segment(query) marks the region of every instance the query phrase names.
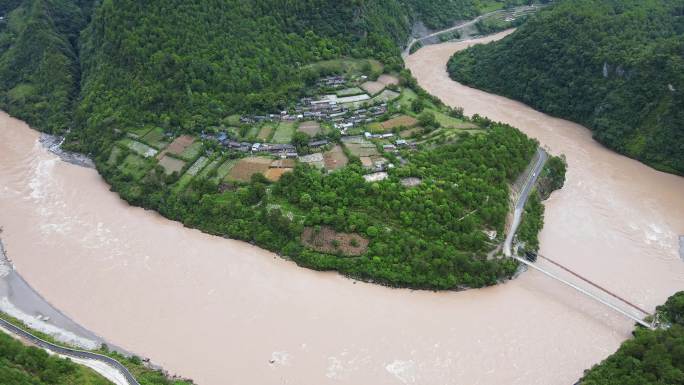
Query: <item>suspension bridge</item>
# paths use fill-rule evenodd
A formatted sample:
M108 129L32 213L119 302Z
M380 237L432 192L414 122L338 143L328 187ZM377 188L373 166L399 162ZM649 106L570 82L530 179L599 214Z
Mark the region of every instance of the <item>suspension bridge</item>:
M653 314L610 290L586 278L580 274L545 256L537 255L537 260L541 259L560 271L558 272L540 266L522 257L518 256L513 243L516 232L520 224L526 202L539 176L548 157L545 151L540 148L532 162L519 193L514 208L513 219L510 229L503 246L504 255L514 259L528 267L541 273L561 283L606 306L641 325L650 329L655 329L657 321ZM648 316L655 320L651 323L644 321ZM573 278L574 282L568 277L560 275L568 275Z

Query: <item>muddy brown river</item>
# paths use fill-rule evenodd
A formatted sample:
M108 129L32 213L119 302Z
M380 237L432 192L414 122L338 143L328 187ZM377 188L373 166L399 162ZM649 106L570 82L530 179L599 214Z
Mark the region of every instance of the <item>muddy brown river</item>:
M443 293L397 290L353 281L333 273L312 272L250 245L203 234L121 201L94 170L63 162L39 144L39 135L21 122L2 114L0 118L0 225L6 250L20 274L51 303L84 327L111 342L204 385L243 384L474 384L572 385L586 368L609 355L631 334L632 321L537 272L526 272L514 281L486 289ZM678 256L678 236L684 233L684 178L657 172L637 162L608 151L593 141L586 128L541 114L521 104L459 85L449 80L444 67L450 54L464 47L463 43L425 47L407 60L422 86L452 105L463 106L468 114L478 113L517 126L556 153L566 154L570 168L566 187L547 202L546 226L541 236L543 254L548 255L650 310L684 285L684 265Z

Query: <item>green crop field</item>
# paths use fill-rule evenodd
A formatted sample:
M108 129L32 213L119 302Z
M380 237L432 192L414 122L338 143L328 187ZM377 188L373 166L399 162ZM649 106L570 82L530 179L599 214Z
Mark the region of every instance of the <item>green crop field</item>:
M194 160L197 156L199 156L203 148L203 144L200 142L195 142L192 144L183 151L180 155L181 158L185 160L190 161Z
M341 58L343 59L328 60L315 63L305 67L324 72L330 73L335 72L342 72L350 75L363 73L365 69L370 69L370 71L378 74L382 73L384 66L379 61L371 59L361 59Z
M235 165L238 161L238 159L229 159L224 162L218 167L216 176L212 179L213 181L218 182L222 181L228 175L230 171Z
M295 129L295 124L290 122L281 122L273 136L272 141L275 143L286 144L291 142Z
M130 175L136 180L141 178L145 175L148 170L149 166L145 159L137 155L133 154L129 154L119 166L119 169L126 174Z
M168 139L165 137L163 128L155 127L142 137L142 141L153 147L158 149L162 149L168 145L169 143Z

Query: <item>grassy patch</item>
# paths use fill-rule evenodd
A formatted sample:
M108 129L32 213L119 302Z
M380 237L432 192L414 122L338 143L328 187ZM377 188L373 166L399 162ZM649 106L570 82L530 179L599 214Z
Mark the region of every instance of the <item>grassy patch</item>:
M370 68L370 72L378 73L379 74L383 72L384 67L379 61L370 59L360 59L342 58L340 59L330 60L314 63L305 67L305 69L312 69L324 73L342 73L350 75L361 74Z
M139 155L147 158L155 156L157 154L157 150L147 145L140 142L135 141L131 139L125 138L119 142L124 146Z
M371 99L371 103L385 103L396 99L400 97L400 93L387 89L386 89Z
M240 125L240 115L234 114L236 115L231 115L223 119L223 123L227 125L233 126L237 126Z
M256 138L259 133L261 129L261 127L257 125L253 125L255 126L250 126L248 130L245 132L244 137L245 138Z
M498 10L503 9L505 4L502 2L495 0L480 0L478 6L477 4L477 9L479 10L481 14L492 12Z
M275 143L286 144L291 142L294 132L295 128L295 124L291 122L281 122L277 128L273 136L272 141Z
M203 148L203 144L200 142L195 142L191 144L191 145L184 149L184 150L180 155L181 158L188 161L191 161L199 156Z
M125 174L129 175L137 180L143 177L149 169L149 165L144 158L134 154L129 154L119 166L119 169Z
M401 106L407 109L411 109L411 104L414 100L418 98L417 94L412 90L408 88L404 88L401 93L400 97L399 98L399 102Z
M463 120L458 118L453 117L441 112L433 111L429 111L434 113L437 121L442 127L461 129L477 129L478 127L474 124Z
M181 160L169 156L165 156L158 162L164 169L166 174L169 175L175 172L179 172L180 173L185 166L185 162Z
M162 149L168 145L169 143L168 139L165 137L163 128L155 127L150 130L142 137L142 141L153 147L158 149Z
M35 88L32 84L22 83L16 86L7 92L8 97L9 96L10 100L14 102L21 101L34 94L35 94Z
M360 88L356 87L351 87L353 88L349 88L337 91L336 94L339 97L351 96L363 94L364 92L365 91Z
M213 181L218 182L226 178L230 171L235 165L238 161L238 159L229 159L224 162L218 167L216 176L212 179Z
M258 140L263 142L267 142L273 135L275 130L276 130L276 125L272 123L267 123L263 125L263 126L259 131L257 137Z
M202 156L193 163L188 170L186 175L188 174L194 176L199 174L205 167L209 162L209 158Z
M193 180L194 176L187 172L176 182L176 183L174 187L173 186L173 191L177 193L184 190L190 183Z
M207 179L211 173L218 168L221 164L222 159L223 158L219 157L209 163L201 172L198 176L198 177Z
M109 165L113 165L115 164L117 160L119 155L121 154L122 150L119 146L114 146L111 151L110 156L107 161L108 166Z
M138 138L138 139L143 137L152 130L152 127L148 126L144 126L144 127L133 128L129 128L127 131L128 135L133 137Z

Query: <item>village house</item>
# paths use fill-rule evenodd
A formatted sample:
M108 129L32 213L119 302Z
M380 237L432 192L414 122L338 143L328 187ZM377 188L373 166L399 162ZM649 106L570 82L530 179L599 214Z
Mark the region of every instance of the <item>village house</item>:
M328 144L329 142L330 141L323 139L325 140L310 141L308 144L309 147L315 148L324 146Z

